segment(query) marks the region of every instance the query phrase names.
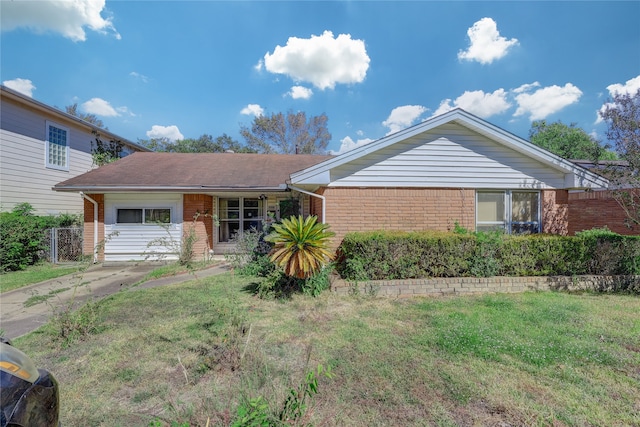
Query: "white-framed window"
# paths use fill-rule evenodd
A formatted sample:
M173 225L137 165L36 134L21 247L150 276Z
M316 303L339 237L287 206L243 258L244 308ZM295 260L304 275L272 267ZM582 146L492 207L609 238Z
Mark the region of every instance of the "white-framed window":
M250 198L241 197L237 198L218 198L218 218L219 222L218 229L218 243L226 243L230 242L235 238L242 235L244 231L253 229L258 230L262 230L262 223L265 218L265 202L263 198Z
M49 168L67 171L69 170L69 129L52 122L46 121L45 159L46 167Z
M504 191L494 190L476 191L476 231L487 231L501 229L510 234L529 234L541 232L540 192L532 191L508 190Z
M171 208L116 208L116 224L171 224Z

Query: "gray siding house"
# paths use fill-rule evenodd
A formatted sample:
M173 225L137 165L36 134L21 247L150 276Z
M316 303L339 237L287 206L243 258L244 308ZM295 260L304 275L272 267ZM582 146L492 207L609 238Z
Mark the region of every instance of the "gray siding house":
M91 143L96 140L91 131L98 130L103 141L120 140L125 146L124 155L137 151L150 151L141 146L57 109L44 104L16 91L0 85L0 211L9 211L19 204L27 201L34 207L35 213L41 215L65 213L83 214L83 199L77 194L55 192L51 189L57 183L85 173L94 168L91 153Z

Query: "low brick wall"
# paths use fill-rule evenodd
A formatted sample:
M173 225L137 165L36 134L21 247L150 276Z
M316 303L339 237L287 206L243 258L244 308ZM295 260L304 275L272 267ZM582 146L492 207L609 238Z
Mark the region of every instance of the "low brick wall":
M574 291L581 290L590 290L602 292L614 291L628 288L630 283L637 285L640 281L640 276L543 276L539 277L495 277L477 278L473 277L453 278L438 278L416 279L351 282L340 279L334 280L331 284L331 291L340 295L356 294L395 297L430 296L481 293L508 293L529 291L560 290Z

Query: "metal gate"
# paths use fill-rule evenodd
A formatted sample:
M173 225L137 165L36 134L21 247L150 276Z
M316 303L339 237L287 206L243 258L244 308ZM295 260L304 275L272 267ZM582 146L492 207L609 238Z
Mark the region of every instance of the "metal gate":
M83 251L83 227L75 227L73 228L53 228L48 230L45 234L45 245L48 249L49 257L49 261L55 264L59 263L74 262L82 261Z

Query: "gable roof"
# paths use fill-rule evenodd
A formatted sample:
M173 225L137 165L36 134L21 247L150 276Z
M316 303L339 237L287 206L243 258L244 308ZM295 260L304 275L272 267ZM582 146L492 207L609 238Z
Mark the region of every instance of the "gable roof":
M119 141L137 151L143 151L147 152L151 150L143 146L128 140L107 130L94 125L76 116L72 115L43 103L3 85L0 85L0 95L1 97L35 110L47 114L51 114L58 119L67 123L71 123L90 132L95 130L100 133L102 139L107 140L111 139Z
M225 191L270 191L285 190L291 173L301 170L331 158L333 156L230 153L177 153L137 152L126 157L55 185L52 190L61 191L105 192L130 191L178 191L182 192Z
M608 184L607 180L603 177L556 155L523 139L477 117L461 109L455 109L446 113L429 119L423 122L342 154L336 157L310 167L306 169L292 174L291 179L292 184L315 186L330 185L335 181L337 176L347 170L357 170L361 164L372 164L365 159L370 159L377 155L384 156L385 150L417 138L441 127L446 127L453 124L465 128L474 133L480 135L504 151L509 150L542 166L560 177L561 188L605 188ZM464 172L461 164L448 167L459 174ZM456 158L449 159L455 163Z

